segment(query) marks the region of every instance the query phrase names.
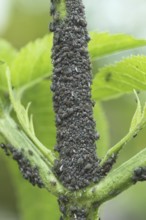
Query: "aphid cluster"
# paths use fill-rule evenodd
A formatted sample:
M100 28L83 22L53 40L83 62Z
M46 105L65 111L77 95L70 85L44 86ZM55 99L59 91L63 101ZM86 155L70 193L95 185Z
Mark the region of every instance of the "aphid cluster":
M55 149L59 152L60 158L54 163L54 171L62 183L71 190L77 190L86 186L93 182L99 181L100 177L100 172L98 167L99 161L96 154L96 146L95 142L99 137L95 129L95 123L93 119L93 103L91 99L91 90L90 86L92 82L91 67L89 56L87 48L87 44L90 39L87 32L86 23L84 13L84 7L81 0L66 0L66 7L67 15L63 20L56 18L57 12L52 5L51 14L53 14L54 32L54 36L52 52L52 62L54 67L52 84L51 89L53 93L53 98L54 110L56 114L57 142ZM53 0L51 4L55 4Z
M5 152L7 156L12 155L13 159L17 161L19 168L24 178L28 180L33 186L37 185L38 187L42 188L44 185L39 175L39 172L38 167L32 167L28 159L26 159L23 153L23 151L17 150L11 145L9 144L0 144L0 146ZM33 155L32 151L27 152L32 155L31 156Z
M134 175L132 176L132 180L135 184L137 181L146 181L146 167L138 167L138 168L134 170Z

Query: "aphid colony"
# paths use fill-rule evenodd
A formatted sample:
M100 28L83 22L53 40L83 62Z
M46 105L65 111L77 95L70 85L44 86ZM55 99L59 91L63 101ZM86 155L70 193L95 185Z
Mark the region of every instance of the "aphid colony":
M87 48L87 44L90 38L89 37L87 31L83 5L81 0L71 1L73 0L66 0L66 10L67 14L64 19L59 19L59 13L56 9L56 1L52 1L51 12L53 19L52 25L53 29L54 35L52 53L52 62L54 67L53 72L53 78L51 88L53 95L54 110L56 114L57 142L54 149L59 152L59 159L55 161L54 167L54 171L64 185L71 190L77 190L86 186L93 182L97 182L108 173L116 159L114 158L109 158L109 161L100 169L99 164L100 161L97 157L96 152L96 146L95 141L99 139L99 135L95 129L95 123L93 119L93 108L94 103L91 99L91 91L90 86L92 82L91 67L89 56Z
M5 152L7 156L12 155L13 159L17 161L19 168L24 178L28 180L32 185L36 185L41 188L44 186L44 185L39 175L39 171L37 166L33 167L30 163L28 159L26 159L23 153L23 151L17 150L11 145L9 144L0 144L0 146ZM33 153L30 149L28 152L29 155L33 156Z
M66 0L66 10L67 14L64 19L59 19L58 11L56 10L54 1L52 1L51 11L51 15L53 15L53 21L51 25L53 26L54 36L52 52L52 62L54 66L53 75L53 79L51 89L53 92L53 98L54 110L56 114L57 140L55 148L59 153L59 160L56 160L54 166L54 171L62 183L71 190L82 188L88 185L93 181L95 182L99 181L100 176L100 172L98 167L99 161L96 155L96 147L95 142L99 137L95 129L95 123L93 119L93 111L92 109L93 103L91 99L91 91L90 86L92 82L90 61L87 48L87 44L90 38L89 38L86 27L86 23L84 13L84 8L81 0L71 1L73 0Z

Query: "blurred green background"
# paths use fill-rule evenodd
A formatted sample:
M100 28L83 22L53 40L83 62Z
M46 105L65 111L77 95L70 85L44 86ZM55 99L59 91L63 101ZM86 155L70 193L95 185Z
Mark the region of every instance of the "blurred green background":
M50 20L49 9L50 0L0 0L0 36L12 43L12 45L19 49L28 42L43 36L48 33L48 25ZM145 38L146 32L144 23L146 16L146 0L84 0L86 8L86 14L88 22L88 30L108 31L112 33L122 32ZM145 196L146 192L146 182L137 184L112 200L103 205L100 211L101 215L101 220L142 220L146 219L146 213L145 204L146 200ZM126 134L132 116L136 107L135 98L133 94L102 103L109 123L110 141L110 147ZM13 174L9 172L9 166L17 166L13 161L10 161L0 152L0 220L19 220L19 199L16 194L15 183L12 178ZM29 203L36 211L36 220L54 220L59 218L59 212L56 208L56 200L51 195L46 194L45 190L40 190L34 187L30 186L30 190L33 190L33 195L37 195L36 200L36 204ZM126 160L146 146L146 128L133 140L125 147L118 161L119 164ZM128 51L103 58L94 62L94 71L102 66L119 60L123 57L132 54L145 54L145 48ZM38 213L43 213L43 207L39 203L39 199L43 195L47 195L46 201L48 208L48 218L43 218L43 215L39 216ZM146 99L146 93L143 92L139 95L143 103ZM25 180L22 189L24 194L28 184ZM21 179L21 176L16 168L16 177ZM31 219L31 216L24 218L27 219Z

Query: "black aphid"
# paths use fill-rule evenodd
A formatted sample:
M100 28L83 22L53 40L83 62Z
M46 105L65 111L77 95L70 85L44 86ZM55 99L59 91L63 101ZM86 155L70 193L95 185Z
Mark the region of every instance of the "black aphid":
M23 151L18 150L13 147L12 145L8 144L1 144L0 146L6 153L6 155L12 155L13 159L17 161L19 168L24 178L28 180L32 185L36 185L41 188L44 186L44 185L40 177L38 167L34 166L31 165L28 159L25 158ZM31 152L32 154L32 151Z

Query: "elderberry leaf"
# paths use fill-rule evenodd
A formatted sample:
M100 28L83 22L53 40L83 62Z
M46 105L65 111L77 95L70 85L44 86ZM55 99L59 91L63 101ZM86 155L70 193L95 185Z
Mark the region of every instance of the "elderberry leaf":
M91 58L91 59L95 59L102 56L120 51L134 48L142 46L146 46L146 40L140 39L138 39L126 34L112 34L105 32L98 33L94 32L91 32L90 34L91 40L89 43L89 50Z
M96 75L93 81L92 91L92 95L94 100L105 100L110 99L114 97L128 93L133 92L133 90L139 91L141 90L145 91L146 89L146 56L142 56L138 55L139 56L132 56L128 58L123 59L122 61L118 62L114 65L110 65L106 67L100 69L98 73Z
M46 36L41 39L37 39L36 41L28 43L26 46L21 49L13 61L13 62L10 66L12 82L13 86L17 88L23 87L25 89L31 86L35 83L39 82L47 76L51 75L52 70L51 57L52 40L52 36L51 34L48 36Z

